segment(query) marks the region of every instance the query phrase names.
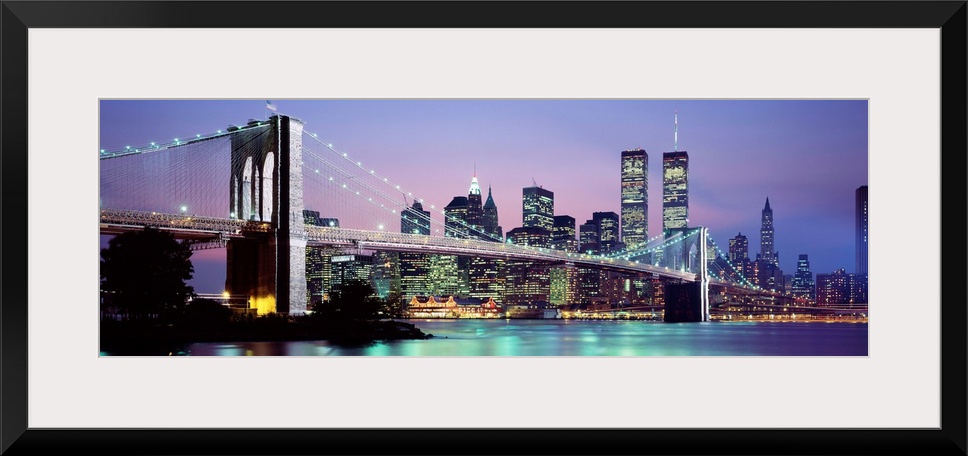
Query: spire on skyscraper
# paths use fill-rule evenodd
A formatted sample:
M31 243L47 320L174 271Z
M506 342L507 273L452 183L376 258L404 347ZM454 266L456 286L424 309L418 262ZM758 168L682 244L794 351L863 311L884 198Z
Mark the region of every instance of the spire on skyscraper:
M678 152L678 145L677 147L678 141L678 117L677 110L675 111L674 124L674 151Z
M769 202L769 198L767 196L766 201L766 203L764 209L765 210L771 210Z
M494 202L492 196L491 187L489 184L488 191L488 196L484 205L484 207L495 207L496 209L496 205Z

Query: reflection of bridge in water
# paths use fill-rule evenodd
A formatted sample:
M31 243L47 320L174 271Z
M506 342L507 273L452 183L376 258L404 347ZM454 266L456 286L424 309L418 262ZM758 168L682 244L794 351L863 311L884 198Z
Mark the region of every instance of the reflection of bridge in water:
M101 234L115 234L152 227L170 232L196 249L225 248L227 265L226 292L259 303L259 307L299 315L307 310L306 247L331 246L356 250L420 253L530 262L619 272L680 286L677 296L667 293L666 301L686 300L697 320L707 320L720 310L714 305L718 294L790 301L789 297L755 287L721 257L707 257L709 251L718 250L705 227L682 229L652 240L632 251L595 255L501 242L462 221L427 218L421 222L437 228L433 234L394 233L384 229L387 220L400 220L409 199L418 200L389 179L304 131L302 122L286 116L274 116L267 121L254 121L209 135L111 152L101 151ZM338 215L342 226L313 226L305 223L304 209L325 208L328 215Z

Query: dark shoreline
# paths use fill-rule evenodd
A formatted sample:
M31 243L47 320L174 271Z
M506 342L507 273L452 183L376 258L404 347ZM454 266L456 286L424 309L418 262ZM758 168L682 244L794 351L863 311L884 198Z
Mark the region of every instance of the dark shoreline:
M263 321L256 320L204 327L192 327L182 324L166 324L155 321L102 321L100 327L100 342L99 349L102 355L115 356L161 356L186 354L187 346L194 343L219 342L278 342L308 340L326 340L333 344L354 346L365 345L388 340L400 340L429 339L434 335L424 333L411 323L392 320L364 321L322 322L307 318L290 319L276 318Z

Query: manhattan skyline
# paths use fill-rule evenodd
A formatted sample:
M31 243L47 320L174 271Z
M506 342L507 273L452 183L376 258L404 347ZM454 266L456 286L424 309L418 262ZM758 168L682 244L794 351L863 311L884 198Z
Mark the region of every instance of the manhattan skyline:
M760 214L767 197L774 212L775 246L784 273L794 274L799 254L808 254L814 274L854 268L854 191L868 182L867 102L863 100L810 101L740 100L271 100L279 112L304 120L308 131L392 178L426 202L441 208L455 196L465 196L475 171L484 194L490 186L504 232L522 226L522 189L535 183L554 193L554 215L569 215L580 224L595 212L621 212L620 177L621 151L642 148L648 155L649 237L658 235L662 226L662 154L674 149L673 115L678 112L678 150L689 153L689 226L706 226L725 254L729 239L741 232L750 239L750 257L759 252ZM100 148L110 150L208 133L271 114L264 100L105 100L101 102ZM224 250L198 251L193 257L197 274L192 283L198 292L219 292L224 284ZM325 208L308 208L325 214Z

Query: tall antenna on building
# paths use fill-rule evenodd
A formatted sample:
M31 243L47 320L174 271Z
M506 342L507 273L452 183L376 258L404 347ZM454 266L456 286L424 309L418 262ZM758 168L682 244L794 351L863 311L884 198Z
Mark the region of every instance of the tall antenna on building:
M677 118L678 120L677 110L675 111L674 130L674 151L678 152L678 145L677 147L678 139L678 123Z

